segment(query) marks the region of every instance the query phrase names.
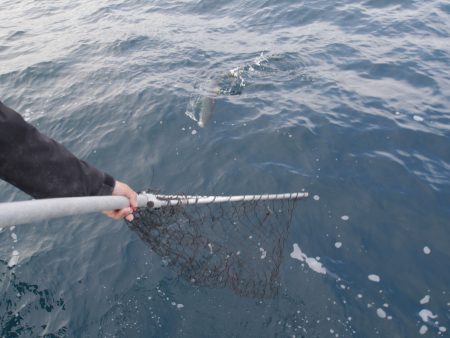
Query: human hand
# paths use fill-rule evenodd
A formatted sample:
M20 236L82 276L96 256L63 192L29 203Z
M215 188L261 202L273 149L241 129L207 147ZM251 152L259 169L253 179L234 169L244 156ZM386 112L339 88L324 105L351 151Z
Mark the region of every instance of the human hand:
M126 184L116 180L114 188L112 194L114 196L124 196L128 198L130 202L129 206L125 208L117 210L104 212L105 215L111 218L118 220L124 218L129 221L133 221L133 213L137 208L137 193L134 191Z

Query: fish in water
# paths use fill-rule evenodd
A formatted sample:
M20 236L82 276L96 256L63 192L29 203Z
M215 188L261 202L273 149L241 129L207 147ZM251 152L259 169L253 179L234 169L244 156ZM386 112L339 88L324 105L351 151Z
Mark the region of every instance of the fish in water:
M203 95L201 102L201 107L199 115L198 125L203 129L210 119L213 113L215 106L215 102L217 95L219 95L221 91L219 84L215 80L211 80L207 85L205 95Z
M202 128L204 128L207 123L210 119L214 110L215 104L215 96L210 95L206 95L205 97L204 95L201 104L201 109L199 115L198 125Z
M221 92L220 88L218 84L215 80L209 80L205 86L203 86L202 94L195 97L190 103L190 109L185 113L190 117L196 121L201 128L204 128L210 119L214 111L216 99ZM197 119L195 111L199 111Z
M242 67L237 67L230 70L222 76L207 80L206 82L197 87L198 91L197 93L192 95L185 113L188 117L197 122L200 128L204 128L211 118L214 112L216 101L219 95L227 96L240 95L246 85L246 81L245 78L264 66L262 64L267 62L268 60L263 53L255 59L252 64Z

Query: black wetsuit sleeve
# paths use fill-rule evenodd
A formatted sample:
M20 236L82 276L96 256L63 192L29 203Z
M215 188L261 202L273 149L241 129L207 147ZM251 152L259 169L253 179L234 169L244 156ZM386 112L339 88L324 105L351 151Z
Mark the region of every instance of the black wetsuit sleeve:
M45 198L79 196L111 195L116 181L109 175L80 160L60 144L42 134L35 128L29 124L16 112L0 102L0 178L6 181L35 198Z

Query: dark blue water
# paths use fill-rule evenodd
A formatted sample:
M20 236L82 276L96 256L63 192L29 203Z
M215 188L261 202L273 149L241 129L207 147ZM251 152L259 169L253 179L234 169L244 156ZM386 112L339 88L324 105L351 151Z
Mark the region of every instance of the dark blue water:
M0 6L0 100L22 113L29 122L59 141L79 156L139 190L152 187L166 193L231 194L295 191L306 189L310 199L299 201L281 253L279 273L280 293L271 297L243 295L230 288L198 285L183 277L122 222L114 222L101 215L73 217L3 229L0 233L0 310L2 337L302 337L377 337L449 336L450 320L450 5L445 1L269 1L90 1L4 1ZM202 97L213 96L214 109L204 128L198 126ZM29 198L5 183L0 181L0 200L7 201ZM321 262L325 275L295 258L294 245L315 263ZM19 257L17 266L7 267L15 250Z

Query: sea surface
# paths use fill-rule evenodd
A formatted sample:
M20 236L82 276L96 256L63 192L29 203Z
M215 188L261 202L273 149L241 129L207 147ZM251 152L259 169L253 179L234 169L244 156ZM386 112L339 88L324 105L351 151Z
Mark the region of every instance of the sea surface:
M309 198L296 202L294 210L285 210L290 225L272 223L257 233L234 213L247 235L239 236L232 227L219 230L206 226L197 236L215 236L214 245L208 243L211 262L217 259L217 246L234 248L234 255L255 248L255 255L240 259L240 264L259 277L259 262L277 263L271 271L276 291L260 293L256 283L243 290L215 280L217 271L205 265L192 270L188 264L176 267L123 221L113 221L100 214L86 215L3 228L0 233L0 337L388 337L449 337L450 327L450 2L442 0L297 1L213 0L188 1L102 0L96 1L2 0L0 6L0 100L14 109L39 130L65 145L76 155L140 191L152 188L163 193L200 194L204 195L309 192ZM4 182L0 182L0 202L30 198ZM224 219L229 215L212 213L211 218ZM171 232L166 232L165 242L175 239Z

